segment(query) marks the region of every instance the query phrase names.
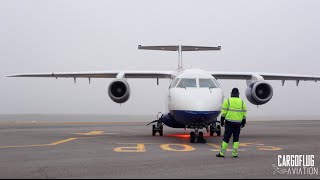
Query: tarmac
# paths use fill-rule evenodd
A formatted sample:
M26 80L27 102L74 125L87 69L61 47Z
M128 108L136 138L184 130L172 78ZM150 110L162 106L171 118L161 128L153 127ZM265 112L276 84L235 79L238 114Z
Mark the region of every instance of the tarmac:
M210 178L278 178L319 178L320 157L319 155L320 121L263 121L259 122L249 122L246 127L242 129L240 139L239 158L231 158L230 148L224 159L215 157L223 138L215 135L211 137L205 134L207 143L201 144L190 144L188 135L191 130L175 129L164 127L164 136L152 136L151 127L141 122L101 122L31 123L0 123L0 178L110 178L151 179L168 178L189 179ZM294 168L304 168L302 167L279 167L278 155L314 155L314 166L293 173Z

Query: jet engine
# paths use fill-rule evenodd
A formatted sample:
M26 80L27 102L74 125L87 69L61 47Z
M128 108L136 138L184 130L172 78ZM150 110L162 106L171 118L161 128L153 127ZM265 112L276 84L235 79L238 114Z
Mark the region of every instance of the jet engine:
M117 103L124 103L129 99L130 95L130 88L128 83L127 82L127 81L120 79L116 79L118 80L114 80L109 86L108 91L109 96L111 99L112 100Z
M246 90L246 96L247 98L252 104L257 105L261 105L266 103L271 100L271 99L273 95L273 89L271 85L263 81L259 81L249 85Z

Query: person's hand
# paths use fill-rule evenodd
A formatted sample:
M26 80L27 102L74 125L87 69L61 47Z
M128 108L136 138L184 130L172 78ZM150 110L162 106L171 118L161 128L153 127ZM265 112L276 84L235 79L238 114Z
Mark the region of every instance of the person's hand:
M244 128L246 124L246 119L245 117L242 121L241 128Z
M225 125L225 118L223 117L221 117L220 123L223 128Z

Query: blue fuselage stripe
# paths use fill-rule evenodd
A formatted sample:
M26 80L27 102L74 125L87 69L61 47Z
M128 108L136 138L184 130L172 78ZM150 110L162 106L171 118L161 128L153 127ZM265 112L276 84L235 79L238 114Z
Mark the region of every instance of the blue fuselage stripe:
M220 115L221 111L194 111L176 110L172 110L169 112L173 115L175 120L182 124L188 125L193 124L209 124L216 120L216 118Z

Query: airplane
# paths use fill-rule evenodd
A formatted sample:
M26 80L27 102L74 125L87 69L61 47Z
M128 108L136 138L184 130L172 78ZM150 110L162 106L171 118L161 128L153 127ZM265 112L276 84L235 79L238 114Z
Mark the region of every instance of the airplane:
M111 78L115 79L110 84L108 88L108 94L111 100L117 103L122 104L129 100L131 91L127 79L132 78L155 78L159 86L159 79L167 79L171 80L167 96L168 104L168 112L158 114L157 120L151 122L147 125L153 124L152 129L152 135L154 136L158 133L163 137L163 125L173 128L191 129L190 136L190 143L198 143L205 142L203 132L199 131L204 128L213 136L215 132L217 136L221 136L221 127L220 123L217 119L221 112L221 108L224 98L223 91L217 79L223 79L246 80L248 86L246 90L245 94L249 102L255 105L261 105L265 104L271 100L273 96L273 88L266 80L281 80L283 86L286 80L295 80L298 87L300 81L316 81L320 80L320 76L270 73L246 72L227 72L207 71L199 69L183 69L182 52L187 51L217 51L221 50L221 46L214 47L202 46L194 46L182 45L180 41L179 45L153 46L146 46L138 45L138 49L145 50L174 51L178 52L178 69L171 71L110 71L49 73L21 74L10 75L6 77L34 77L63 78L73 78L75 83L77 78L87 78L90 84L92 78Z

